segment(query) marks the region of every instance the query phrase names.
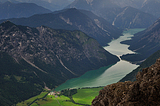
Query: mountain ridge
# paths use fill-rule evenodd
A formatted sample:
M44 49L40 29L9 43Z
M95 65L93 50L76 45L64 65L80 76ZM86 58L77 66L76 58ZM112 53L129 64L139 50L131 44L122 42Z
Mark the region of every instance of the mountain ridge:
M85 14L74 8L70 8L72 9L66 9L58 11L52 13L44 14L34 15L28 18L8 19L10 21L18 25L21 25L33 27L37 27L42 25L50 27L56 29L76 30L80 30L82 31L91 37L97 40L100 44L104 46L108 43L113 39L115 39L122 35L122 30L119 29L114 26L113 26L105 20L91 13L90 14L96 18L92 19L88 16ZM1 20L0 22L2 22L6 20ZM105 23L106 25L103 24Z
M37 5L38 4L30 3L14 3L7 1L9 2L7 2L0 4L0 15L1 13L0 19L16 18L24 17L28 17L33 15L35 14L50 13L51 11L42 7Z
M78 9L82 9L91 11L95 14L105 19L111 23L111 24L115 26L123 29L134 28L146 28L150 26L150 25L154 23L154 21L158 18L148 13L146 13L140 10L130 6L129 4L129 6L121 7L115 4L113 1L109 0L104 1L104 0L99 1L97 0L93 0L89 2L90 1L85 0L81 1L82 0L76 0L76 1L72 3L72 4L65 8L73 8L73 7ZM82 3L86 4L83 6L81 6ZM105 6L106 5L108 6Z
M52 89L61 84L67 80L81 75L90 70L96 69L104 66L116 63L119 59L115 56L104 50L95 39L89 37L84 33L80 31L76 30L75 31L59 30L52 29L48 27L43 26L35 28L32 28L25 26L16 25L8 21L1 23L0 26L0 59L1 64L0 71L1 69L0 76L1 76L0 91L1 95L0 98L4 98L0 100L1 105L5 105L8 106L27 99L38 94L43 91L44 88ZM28 93L25 95L21 94Z

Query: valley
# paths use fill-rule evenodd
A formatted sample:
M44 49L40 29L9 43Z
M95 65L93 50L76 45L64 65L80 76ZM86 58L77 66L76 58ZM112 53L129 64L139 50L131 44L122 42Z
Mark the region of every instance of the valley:
M64 90L60 92L54 92L49 94L48 92L43 92L39 95L31 98L20 103L16 104L16 106L29 106L27 105L32 106L52 106L54 103L54 106L89 106L91 105L91 101L95 98L94 97L98 95L99 90L103 89L103 87L98 87L96 88L90 88L76 89Z
M102 106L154 106L160 106L160 92L160 82L159 73L160 55L160 0L76 0L0 0L0 106Z
M55 89L57 91L70 88L74 88L74 89L86 87L94 87L103 86L118 82L121 79L127 74L139 66L134 64L133 64L124 60L119 59L121 60L115 64L114 64L110 66L100 68L100 69L87 72L83 75L77 78L71 79L66 81L66 82ZM132 36L133 38L133 34L134 34L145 29L141 29L132 29L123 32L123 36L121 36L117 39L112 41L113 42L108 43L109 46L105 46L104 49L108 51L114 55L118 56L120 58L121 55L126 54L131 54L135 53L128 49L129 45L122 44L119 42L131 39Z
M40 98L43 93L38 96L17 104L17 106L19 106L31 103L33 104L30 106L38 106L38 104L41 106L45 105L44 106L55 103L54 104L54 106L64 105L67 106L73 105L74 106L80 106L80 104L83 105L87 106L91 105L91 103L94 97L98 95L98 91L104 88L99 86L104 86L118 82L121 79L127 74L131 72L132 70L137 68L140 65L136 65L120 59L120 61L115 64L109 66L103 67L97 70L94 70L87 72L83 75L77 78L74 78L67 81L52 91L57 92L62 92L66 91L71 92L73 88L74 89L78 91L78 92L70 96L73 98L74 102L68 97L65 95L50 95L46 96L42 99ZM116 39L111 42L107 44L110 46L105 46L104 48L111 53L119 57L124 54L131 54L136 53L128 49L129 45L119 43L122 41L129 40L135 33L145 30L142 28L140 29L131 29L123 32L123 36L121 36L117 39ZM93 88L96 87L98 88Z
M104 50L96 40L90 37L84 33L77 30L73 31L63 30L58 30L52 29L48 27L43 26L34 28L23 26L16 25L8 21L1 23L0 26L0 35L1 33L0 40L1 43L0 48L0 81L1 79L0 87L1 91L0 100L1 105L9 105L25 100L42 92L44 88L48 88L52 89L61 84L65 82L66 80L80 76L86 72L90 70L96 69L116 63L119 59L115 56ZM24 93L25 91L26 95L19 95ZM11 87L13 89L5 89Z

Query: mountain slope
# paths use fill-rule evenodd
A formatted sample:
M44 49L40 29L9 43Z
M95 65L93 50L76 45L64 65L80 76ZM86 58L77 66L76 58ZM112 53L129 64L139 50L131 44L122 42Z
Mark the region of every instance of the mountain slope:
M160 104L160 93L157 92L160 92L160 58L158 59L157 59L156 63L151 66L147 68L143 69L143 71L138 73L136 79L138 80L134 82L128 81L124 82L120 82L104 87L104 89L100 91L98 96L92 101L92 106L159 106Z
M142 5L141 10L147 13L149 13L157 17L158 19L160 16L160 10L159 12L160 8L160 0L159 1L157 0L148 0Z
M83 9L91 11L95 14L96 14L101 17L102 17L108 21L113 25L120 28L146 28L153 24L156 19L156 17L152 15L141 11L135 8L129 6L125 7L122 8L116 5L116 1L106 0L100 0L102 1L96 0L90 0L92 1L84 0L77 0L74 2L66 8L70 8L74 7L79 9Z
M126 43L130 45L129 49L131 49L131 50L136 52L140 54L134 55L130 55L124 56L121 58L134 61L135 60L132 60L137 58L136 62L137 61L140 61L145 59L151 55L155 52L159 50L160 50L160 19L158 19L155 23L145 30L136 34L135 35L132 40L123 42L124 43Z
M123 8L122 8L120 12L115 16L113 22L112 20L112 25L114 25L121 28L146 28L150 26L152 24L153 24L156 19L157 18L149 14L143 12L139 10L132 7L125 7Z
M112 37L112 39L114 39L118 38L121 34L121 30L117 28L112 25L107 21L103 18L99 17L91 12L89 11L83 10L81 10L79 11L86 15L95 22L96 25L101 29L107 33L107 35Z
M84 32L91 37L95 38L100 44L104 46L105 45L113 39L115 39L122 35L122 31L117 28L113 26L103 19L97 16L93 15L93 13L90 13L90 14L96 18L91 18L85 14L74 8L70 8L72 9L66 9L59 11L54 12L52 13L36 15L32 16L28 18L12 19L7 19L14 23L19 25L23 25L27 26L36 27L43 25L56 29L76 30L80 30ZM0 22L4 21L5 20L1 20ZM89 11L87 12L89 13Z
M127 0L112 0L112 3L117 4L115 5L119 5L117 6L124 8L122 7L130 6L134 8L138 9L142 11L153 15L157 17L158 19L160 16L160 11L159 13L160 5L160 0L131 0L133 1L129 0L131 1Z
M43 7L52 11L60 10L64 8L64 7L68 5L75 0L1 0L2 3L8 1L15 3L25 3L23 2L28 3L33 3Z
M123 7L130 6L138 9L141 8L141 7L145 1L148 1L146 0L112 0L112 4L113 3L119 6L120 7L125 8Z
M46 27L42 26L41 27L33 28L22 26L18 26L8 21L1 23L0 26L0 61L1 65L0 70L1 81L0 92L1 93L0 100L2 105L10 105L26 99L38 94L43 90L43 88L50 89L54 88L69 79L75 77L79 76L90 70L96 69L105 66L116 63L119 59L115 56L112 55L103 49L98 43L98 42L80 31L76 31L56 30Z
M135 81L136 80L136 76L138 72L142 71L143 68L145 68L149 67L153 64L155 63L157 58L160 58L160 50L159 50L153 54L149 57L143 62L142 62L138 68L134 70L130 73L125 76L125 77L120 80L120 82L131 81Z
M44 8L32 3L16 3L6 2L1 4L0 5L0 12L1 16L0 14L0 19L16 18L24 17L28 17L33 15L35 14L50 13L51 11L47 9Z
M109 8L116 7L118 6L116 5L115 4L110 1L112 0L75 0L75 1L71 3L71 4L66 7L67 8L75 8L88 10L93 11L99 10L103 8L107 8L105 7Z

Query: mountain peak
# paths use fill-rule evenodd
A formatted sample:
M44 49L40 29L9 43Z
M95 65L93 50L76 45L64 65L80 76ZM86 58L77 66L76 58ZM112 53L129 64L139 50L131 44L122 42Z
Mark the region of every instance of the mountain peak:
M4 4L11 4L13 3L9 1L5 1L7 2L4 2Z
M14 25L15 25L15 24L7 20L8 21L4 21L4 22L0 24L0 26L6 27L10 27Z

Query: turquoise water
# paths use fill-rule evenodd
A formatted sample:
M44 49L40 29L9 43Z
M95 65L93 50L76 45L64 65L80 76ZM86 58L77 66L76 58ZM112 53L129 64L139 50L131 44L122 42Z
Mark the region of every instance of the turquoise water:
M139 66L134 64L133 64L126 61L120 59L120 61L115 64L109 66L103 67L97 70L94 70L87 72L83 75L77 78L74 78L67 81L55 89L57 91L70 88L75 88L92 87L105 86L109 84L115 83L119 81L121 79L127 74ZM132 29L123 32L123 36L120 36L118 39L114 40L108 44L109 46L104 47L104 49L117 56L120 58L121 55L131 53L129 54L136 53L128 49L129 45L122 44L120 43L121 41L130 40L134 33L136 33L145 29Z

